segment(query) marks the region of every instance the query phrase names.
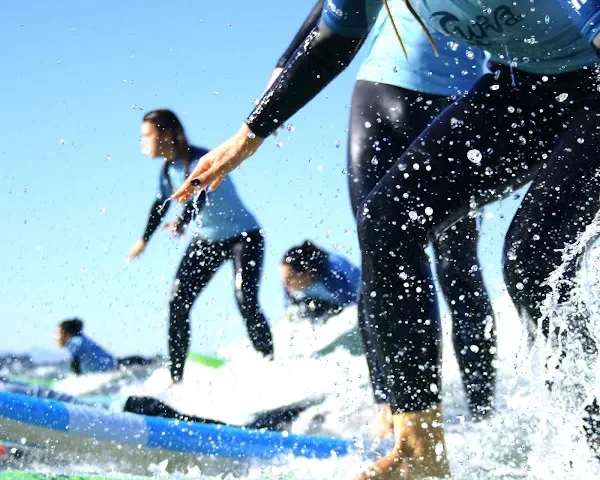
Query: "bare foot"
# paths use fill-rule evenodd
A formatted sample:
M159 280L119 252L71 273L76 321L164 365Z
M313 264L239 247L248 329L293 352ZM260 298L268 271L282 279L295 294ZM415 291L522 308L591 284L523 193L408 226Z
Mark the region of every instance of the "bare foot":
M395 436L396 442L392 451L378 460L353 480L413 480L425 478L450 478L450 472L446 454L441 407L429 411L407 412L393 415Z

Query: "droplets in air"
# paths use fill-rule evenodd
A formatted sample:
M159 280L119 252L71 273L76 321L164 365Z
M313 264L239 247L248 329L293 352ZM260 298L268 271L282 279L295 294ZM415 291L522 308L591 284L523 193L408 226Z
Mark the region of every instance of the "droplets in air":
M105 161L109 161L113 158L112 157L110 154L106 154L104 158L105 158Z
M425 210L425 214L428 216L432 216L433 214L433 209L430 207L426 207Z
M507 109L507 110L509 113L513 113L515 112L515 108L513 106L509 106Z
M342 143L338 140L335 141L335 146L336 148L340 148L341 144Z
M295 126L292 124L287 124L286 127L287 130L292 133L295 131Z
M467 158L473 163L478 165L480 164L482 159L482 155L480 151L476 149L472 149L467 152Z
M581 138L581 137L577 139L577 141L579 144L583 144L585 140L583 139L585 138Z
M378 165L379 162L377 158L374 156L371 160L371 164L374 165Z
M568 93L562 93L556 97L556 100L559 102L564 102L568 97L569 96Z
M365 128L369 129L370 127L371 129L372 124L368 121L367 120L364 124Z
M247 135L248 138L253 139L257 136L252 132L249 132Z
M475 58L475 55L473 51L471 50L466 50L465 54L467 58L467 59L472 60Z
M493 84L495 85L491 85L490 90L494 90L493 91L499 90L500 86L497 84Z

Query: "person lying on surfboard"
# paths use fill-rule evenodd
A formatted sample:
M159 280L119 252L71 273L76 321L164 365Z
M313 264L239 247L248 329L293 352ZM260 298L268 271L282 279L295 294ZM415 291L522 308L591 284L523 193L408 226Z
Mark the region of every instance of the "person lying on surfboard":
M71 356L71 371L76 375L91 373L107 372L133 365L145 365L151 363L151 360L138 356L132 356L121 358L117 358L84 334L83 331L84 324L82 320L78 318L74 318L63 321L59 324L56 331L55 338L59 348L67 348Z
M313 323L324 322L330 317L339 313L348 306L357 302L360 280L360 270L344 257L324 250L307 239L302 244L291 248L285 253L281 261L280 272L284 288L285 302L288 318L294 320L308 320Z

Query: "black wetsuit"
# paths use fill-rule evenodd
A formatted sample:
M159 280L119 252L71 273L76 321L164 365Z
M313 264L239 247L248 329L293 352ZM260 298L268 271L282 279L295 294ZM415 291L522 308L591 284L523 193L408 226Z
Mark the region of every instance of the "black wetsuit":
M532 180L532 185L512 223L506 239L505 277L511 294L520 312L535 320L540 318L540 302L549 291L544 282L561 261L561 249L576 238L592 220L600 205L600 161L597 151L599 133L600 98L589 68L557 75L538 75L495 64L490 66L494 73L483 76L468 94L444 110L407 150L368 196L357 220L363 263L363 287L377 294L363 296L365 310L371 329L367 332L391 387L393 412L423 411L440 403L440 345L439 322L429 264L423 247L472 211L501 198ZM351 38L334 33L320 24L294 56L247 120L249 126L259 137L266 137L282 122L286 121L312 98L350 62L367 35ZM400 291L390 286L399 274L406 282ZM424 167L404 173L404 164Z
M468 217L453 225L434 241L434 256L439 284L447 301L452 320L453 343L470 410L473 416L483 416L492 407L495 382L495 369L493 365L496 348L495 326L493 310L484 284L477 253L478 235L476 218ZM357 81L353 92L348 145L349 188L353 210L359 219L365 200L378 183L388 172L408 147L451 102L447 97L417 92L395 86L367 81ZM365 348L377 401L389 403L390 399L383 370L377 361L376 348ZM365 292L370 292L369 283L362 287L359 314L359 319L364 341L372 345L370 331L372 327L365 313ZM389 291L401 291L406 280L397 275L388 277Z
M496 349L495 321L492 307L484 284L477 253L478 235L476 218L468 217L457 223L434 241L435 260L438 280L448 304L452 319L453 342L471 414L476 417L486 414L492 407L496 373L493 365ZM348 184L353 212L358 215L366 198L406 149L451 101L445 96L423 93L392 85L357 80L352 99L348 145ZM360 296L358 314L373 389L377 403L390 403L390 395L383 370L379 362L365 313L363 295ZM307 36L317 26L325 0L318 0L277 65L284 67ZM401 290L404 280L397 275L390 283L390 289ZM364 286L361 291L370 291Z

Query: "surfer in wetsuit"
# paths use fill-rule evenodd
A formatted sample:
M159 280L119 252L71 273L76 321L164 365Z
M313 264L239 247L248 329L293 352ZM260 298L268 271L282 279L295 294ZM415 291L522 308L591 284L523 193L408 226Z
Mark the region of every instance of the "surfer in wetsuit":
M345 258L334 253L325 251L306 239L301 245L290 248L284 255L281 261L280 272L284 288L285 302L290 319L306 319L314 323L320 323L325 321L330 317L339 313L347 306L356 303L360 284L360 270Z
M84 324L82 320L78 318L74 318L63 321L58 325L55 338L59 348L66 348L69 352L71 356L71 369L73 373L77 375L91 373L106 372L135 365L147 365L152 361L140 356L130 356L121 358L117 358L84 334L83 331Z
M413 2L419 16L433 28L491 52L490 73L480 77L468 94L451 103L401 156L363 202L357 221L363 262L362 287L371 340L390 387L396 443L393 450L356 478L388 478L408 473L417 477L446 477L450 474L446 454L440 388L440 321L433 295L431 269L423 247L471 212L533 181L506 235L504 270L507 287L519 312L525 320L541 321L543 301L551 290L548 279L562 261L563 246L573 243L593 220L600 207L600 160L598 156L600 102L594 70L599 59L587 36L573 22L576 13L563 10L559 1L536 2L536 9L525 2L488 1L484 10L478 0L434 0ZM251 156L278 126L289 119L347 67L368 35L382 5L379 0L327 0L316 28L312 30L237 133L204 157L174 198L184 202L195 190L218 185L219 180ZM488 13L496 26L485 29L480 26ZM390 280L404 276L401 290ZM586 7L600 11L596 2L587 2ZM568 266L572 272L580 256L575 257ZM568 298L566 286L560 301ZM586 318L576 319L584 328Z
M196 299L223 263L229 260L233 262L235 296L250 339L256 351L268 358L273 357L273 342L270 327L259 305L258 297L265 246L259 223L242 201L231 178L227 176L216 192L202 193L197 199L186 203L180 216L173 222L166 223L163 227L171 230L174 236L181 236L190 222L197 220L197 230L182 258L175 277L169 308L169 350L171 379L176 383L182 379L185 360L190 346L190 311ZM157 196L151 209L144 234L129 252L129 260L136 258L144 251L149 240L161 223L168 210L170 196L184 181L207 150L189 144L182 125L177 116L170 110L154 110L144 116L141 131L143 152L153 158L162 158L164 162L160 170Z

